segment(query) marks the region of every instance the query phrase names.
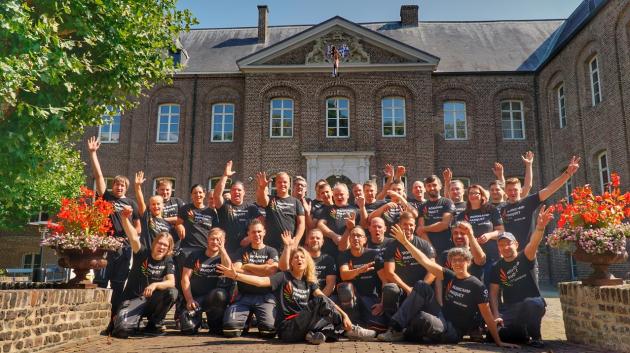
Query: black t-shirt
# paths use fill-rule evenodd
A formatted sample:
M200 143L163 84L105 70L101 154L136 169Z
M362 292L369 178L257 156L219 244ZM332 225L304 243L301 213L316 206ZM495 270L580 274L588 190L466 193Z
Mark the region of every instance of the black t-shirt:
M412 286L419 280L423 280L427 272L425 268L418 263L404 246L397 241L390 244L384 253L384 262L395 262L395 272L407 285ZM435 258L436 254L434 248L426 241L414 235L411 242L414 246L425 254L428 258Z
M503 221L497 209L494 206L488 205L487 206L476 210L464 211L457 216L457 221L465 221L471 224L474 236L477 238L486 233L494 231L494 227L502 225ZM498 251L497 241L493 239L481 245L482 248L488 260L493 262L500 258Z
M503 201L502 202L496 203L492 203L493 206L498 209L500 213L502 209L507 203Z
M114 211L110 216L112 222L113 230L114 231L113 236L120 237L126 237L122 223L122 217L119 212L122 211L124 206L131 206L133 210L131 217L132 223L140 218L139 209L136 201L132 199L127 197L119 198L115 197L108 189L103 195L103 199L109 202L113 205Z
M175 270L174 263L171 257L166 257L161 260L154 260L151 255L151 250L141 244L139 251L133 254L133 264L128 277L123 296L125 300L141 297L146 287L152 283L164 281L166 275L171 274L175 274Z
M171 234L175 243L175 248L177 248L179 244L179 237L176 232L174 232L171 224L167 222L164 218L158 217L151 215L150 211L146 210L144 215L140 218L141 226L141 241L148 249L152 249L152 242L156 235L162 232L167 232Z
M539 207L542 202L537 192L528 196L515 203L508 203L503 207L501 209L500 213L507 232L511 232L519 243L519 250L522 250L526 246L529 241L531 232L533 212Z
M479 310L478 305L489 302L487 289L479 279L473 276L463 279L458 279L452 270L445 268L443 270L445 287L443 311L445 318L449 321L457 328L460 333L465 333L477 325L475 318Z
M207 294L218 286L220 274L216 270L216 266L221 263L221 255L210 257L206 255L205 250L201 250L192 253L187 257L184 266L192 270L190 278L190 289L193 297L199 297Z
M498 260L493 266L491 274L490 283L494 283L499 284L503 295L503 300L505 304L512 304L520 302L529 297L541 297L537 282L534 279L534 273L535 261L530 261L523 252L519 252L516 258L512 261L508 262L503 259Z
M360 218L359 209L353 205L349 205L340 207L335 205L326 207L322 214L323 218L326 222L327 227L337 234L339 235L343 235L346 229L346 224L345 219L353 213L355 214L355 224L360 224ZM323 246L322 247L322 252L327 254L336 258L339 253L337 245L329 238L325 237Z
M483 281L483 267L478 265L472 260L468 270L470 274ZM453 270L451 264L448 260L448 256L447 255L449 250L446 250L440 253L438 257L437 262L440 266Z
M389 208L384 212L381 215L381 217L385 222L388 229L393 225L398 223L400 216L403 211L402 205L398 204L397 203L396 207ZM389 200L385 200L388 201L384 203L392 202Z
M442 221L443 215L447 213L455 214L455 208L453 203L449 198L442 197L435 201L428 200L419 211L419 217L423 217L425 227ZM448 228L439 232L429 232L428 235L432 245L438 253L451 248L453 244L451 238L450 230Z
M326 285L326 277L332 275L337 276L337 266L333 257L323 253L318 257L314 257L313 259L315 266L315 270L318 281L319 288L323 290Z
M375 210L379 208L387 203L385 200L377 200L373 202L368 204L367 202L365 205L366 210L368 214L368 215L375 211Z
M243 203L240 205L234 205L230 200L225 200L223 204L218 210L219 223L221 227L226 233L226 242L225 246L228 253L235 252L240 246L240 241L247 235L247 228L251 220L252 220L260 216L258 209L258 207L250 203Z
M317 204L313 204L311 210L311 217L314 221L315 220L323 219L324 215L324 213L327 207L323 202L319 201L318 202Z
M174 217L178 216L178 214L179 208L185 205L184 201L179 198L175 197L171 197L168 201L164 199L164 204L163 217L166 218Z
M288 230L295 236L295 232L297 223L297 217L305 215L303 206L299 200L291 196L280 198L276 196L271 196L268 204L265 209L266 225L267 234L265 239L267 244L272 247L281 251L284 246L282 241L281 234L283 231Z
M280 312L276 321L278 323L304 310L308 309L308 301L312 296L314 291L318 289L317 283L308 282L303 279L298 279L294 278L290 271L285 272L279 272L270 277L271 289L276 296L277 303L279 306Z
M412 198L406 201L419 212L426 201L421 201L414 198Z
M207 238L209 231L213 228L218 226L218 217L215 209L207 207L202 209L196 207L191 203L179 208L178 217L182 219L185 230L185 237L181 242L180 246L183 248L188 248L192 247L205 248L207 247ZM187 212L192 211L193 215L192 218Z
M253 249L251 245L245 248L239 248L232 256L232 262L235 263L239 262L244 265L249 264L253 264L257 265L266 264L270 265L279 261L278 253L276 249L267 245L260 249ZM243 294L266 294L270 292L270 288L258 287L241 282L238 282L238 291Z
M454 218L455 217L456 217L460 214L466 210L467 203L465 202L467 201L462 201L458 202L454 202L453 204L455 208Z
M375 269L361 274L354 278L351 282L353 285L357 294L366 296L377 295L381 287L381 283L376 271ZM349 271L360 267L368 263L375 261L375 257L379 254L376 250L366 248L360 256L356 257L352 254L350 249L340 254L338 259L339 267L347 264Z
M369 236L368 235L367 247L371 249L373 249L377 251L379 255L382 255L390 244L396 242L396 240L392 238L386 237L382 240L384 241L379 244L375 244L371 241L371 237Z

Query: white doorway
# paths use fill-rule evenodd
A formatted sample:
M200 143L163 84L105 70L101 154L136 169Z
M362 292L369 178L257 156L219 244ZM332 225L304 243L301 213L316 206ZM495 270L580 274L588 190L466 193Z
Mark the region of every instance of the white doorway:
M374 152L303 152L302 155L307 159L307 168L308 196L314 199L315 195L314 185L318 179L326 179L332 176L349 178L353 183L363 183L370 179L369 171L370 167L369 161L370 157L374 156Z

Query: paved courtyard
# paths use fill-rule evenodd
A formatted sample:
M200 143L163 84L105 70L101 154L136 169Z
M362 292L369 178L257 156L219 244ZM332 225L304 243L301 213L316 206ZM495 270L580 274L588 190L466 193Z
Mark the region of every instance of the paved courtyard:
M144 338L132 338L125 340L106 337L99 337L88 339L81 343L76 343L62 346L46 351L56 353L85 352L89 351L106 353L159 352L177 352L184 353L197 352L248 353L305 352L333 352L356 353L391 352L494 352L507 351L497 347L493 344L484 344L472 342L465 342L458 345L424 345L401 343L363 342L346 341L315 346L304 344L293 344L289 345L281 343L277 340L266 341L251 336L247 336L236 339L226 339L222 337L200 334L196 336L182 336L169 327L168 335L162 337ZM541 352L602 353L608 351L567 343L565 335L559 298L547 298L548 310L543 323L543 336L548 344L545 349L534 349L527 347L508 351L513 352Z

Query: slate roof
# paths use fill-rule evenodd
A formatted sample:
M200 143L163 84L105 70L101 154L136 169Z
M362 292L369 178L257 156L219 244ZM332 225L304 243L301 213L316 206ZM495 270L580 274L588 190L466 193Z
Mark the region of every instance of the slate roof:
M519 72L532 72L538 69L567 43L599 10L608 0L584 0L567 20L540 20L453 22L419 22L418 27L401 27L399 22L361 23L360 25L440 58L437 72L472 72L476 73L512 71ZM284 40L316 25L298 25L296 26L269 26L268 31L268 41L265 45L257 43L257 27L210 29L194 29L181 35L180 40L190 58L181 73L238 73L237 60Z

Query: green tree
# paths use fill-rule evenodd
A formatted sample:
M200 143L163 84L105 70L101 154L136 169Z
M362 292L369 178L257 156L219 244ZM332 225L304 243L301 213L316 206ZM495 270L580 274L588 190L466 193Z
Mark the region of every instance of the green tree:
M73 144L79 139L85 127L99 125L109 106L121 111L131 109L137 101L137 97L157 83L168 83L174 70L173 62L168 54L169 50L176 50L175 41L181 31L187 30L195 21L190 12L176 10L176 0L3 0L0 9L0 228L15 228L24 225L32 213L39 211L55 211L62 196L71 196L78 192L78 187L84 180L83 165Z

